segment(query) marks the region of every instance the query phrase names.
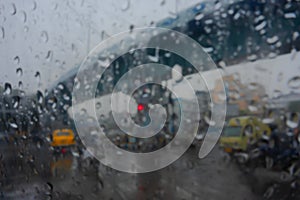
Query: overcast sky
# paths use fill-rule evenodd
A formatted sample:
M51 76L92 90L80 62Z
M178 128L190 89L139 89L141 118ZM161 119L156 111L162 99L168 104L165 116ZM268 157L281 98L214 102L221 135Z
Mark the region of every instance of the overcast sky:
M144 27L168 17L173 16L176 12L192 6L202 0L113 0L69 0L58 0L46 1L24 0L7 1L2 0L0 3L0 53L1 63L0 84L2 85L6 82L11 83L14 88L18 88L19 81L23 81L23 88L25 91L32 92L38 89L43 90L53 84L53 82L70 69L81 63L87 52L104 39L112 35L129 29L130 25L137 27ZM278 88L285 93L292 91L287 86L286 81L299 72L299 55L297 54L284 58L285 65L289 66L289 69L281 66L271 68L273 64L262 77L256 74L262 75L262 73L254 67L235 68L244 74L243 82L256 82L264 84L271 97L272 92ZM282 84L277 81L278 74L281 78ZM273 63L280 65L281 62L274 60ZM41 75L40 78L35 76L37 72ZM17 68L22 68L22 73L20 70L16 73ZM235 67L227 71L234 71Z
M16 89L20 80L23 82L24 90L30 91L34 91L47 88L53 81L57 79L69 69L80 63L87 54L88 50L97 45L101 40L106 38L110 35L118 33L129 29L130 25L137 27L144 27L149 25L169 16L173 16L175 12L196 4L200 0L150 0L99 0L72 0L68 1L64 0L40 1L27 0L17 0L13 1L0 1L0 47L1 69L0 79L2 84L9 81ZM21 72L15 73L18 68L22 69L24 75L20 76ZM41 74L40 78L35 76L37 71Z

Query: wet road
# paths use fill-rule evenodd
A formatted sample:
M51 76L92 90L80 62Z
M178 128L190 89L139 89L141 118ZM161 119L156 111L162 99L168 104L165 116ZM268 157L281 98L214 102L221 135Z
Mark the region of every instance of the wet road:
M94 164L70 154L54 156L50 150L48 145L27 145L19 144L19 146L2 143L0 149L1 156L0 195L2 199L115 199L227 199L246 199L244 200L263 199L263 195L272 199L298 199L299 196L292 195L292 190L289 184L278 184L276 181L279 175L275 173L268 173L263 170L257 170L252 174L245 174L234 164L224 162L221 152L216 148L204 159L200 160L197 156L200 147L191 148L178 160L171 165L158 171L144 174L129 174L116 171L102 165Z

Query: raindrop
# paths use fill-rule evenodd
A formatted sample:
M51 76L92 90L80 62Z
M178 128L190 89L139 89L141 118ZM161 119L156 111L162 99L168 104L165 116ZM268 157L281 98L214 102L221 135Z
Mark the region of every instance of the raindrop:
M130 33L133 31L134 27L134 25L130 25L129 30L130 28Z
M16 71L17 76L20 77L24 74L23 73L22 68L17 68Z
M296 18L296 14L294 13L285 13L284 16L286 19Z
M263 197L267 199L271 198L275 190L273 186L269 187L266 191L263 196L265 196Z
M11 94L12 90L11 84L9 83L5 83L4 92L4 94L9 95Z
M103 40L109 37L109 35L103 30L101 33L101 40Z
M262 30L264 28L266 28L264 27L268 24L266 23L268 22L264 21L262 22L255 27L255 30L258 31Z
M104 120L105 119L105 115L103 114L100 115L100 120Z
M110 63L110 62L109 58L105 58L107 59L98 59L98 64L102 67L109 67Z
M250 90L254 90L257 89L258 86L257 83L253 82L249 84L249 88Z
M203 47L203 50L208 53L209 53L213 52L214 48L212 47Z
M22 81L19 81L18 84L19 89L22 90L23 89L23 85Z
M295 41L298 37L299 36L299 32L294 32L293 35L293 40Z
M37 71L35 74L35 76L37 80L38 84L40 81L40 76L41 78L40 72Z
M278 82L281 82L283 79L283 74L284 73L280 72L277 77Z
M24 26L24 32L28 33L27 32L29 31L29 27L28 26Z
M300 87L300 76L296 76L292 78L288 81L288 86L292 89L299 89Z
M130 0L122 0L124 1L121 7L122 12L123 11L127 11L130 7Z
M9 125L13 128L18 128L18 125L17 124L13 122L9 122Z
M44 97L41 91L38 90L37 93L37 99L40 104L42 104L44 99Z
M47 61L51 61L52 59L53 52L50 50L47 52L46 59Z
M16 7L14 3L12 3L12 6L11 15L15 15L17 11Z
M260 15L254 19L254 23L257 23L265 19L266 18L262 15Z
M195 16L195 20L201 20L204 16L204 14L202 13L200 13Z
M63 97L64 100L69 101L70 100L70 96L69 96L66 94L64 94Z
M0 36L3 40L5 37L5 31L4 27L1 27L0 31L1 29L0 34Z
M75 56L76 55L78 54L77 51L77 49L74 43L73 42L71 46L72 52Z
M32 10L36 10L37 6L37 4L34 0Z
M258 108L257 107L253 105L249 105L248 107L249 111L253 112L257 112L258 110Z
M213 19L207 19L207 21L206 19L204 23L207 25L213 24Z
M87 114L87 110L84 108L83 107L80 111L80 115L82 116Z
M99 110L100 109L102 105L101 106L101 102L97 102L96 105L96 109Z
M234 15L233 19L236 20L238 20L240 17L240 13L238 12Z
M19 107L20 97L19 96L15 96L13 99L13 108L15 108L15 109Z
M156 47L155 54L154 56L148 55L149 60L153 62L158 62L159 60L159 49L157 48Z
M58 89L63 90L64 89L64 85L61 83L60 82L57 86Z
M247 58L248 60L253 62L257 60L257 55L255 54L251 54L253 55L249 55Z
M41 34L41 38L43 42L47 43L49 38L48 37L48 33L46 31L42 31ZM49 51L48 52L49 54Z
M168 52L163 55L167 58L170 58L171 57L171 53Z
M21 11L20 13L21 17L21 20L25 23L27 20L27 16L25 11Z
M282 94L283 93L279 90L277 89L273 91L273 97L276 98L280 97Z
M273 44L278 41L279 37L278 39L278 36L274 36L270 38L267 38L267 43L269 44Z
M76 77L74 80L74 87L75 89L79 89L80 87L80 82L78 78Z
M20 63L20 59L19 56L15 56L14 59L13 59L15 64L19 64Z
M208 116L204 116L204 120L207 124L211 126L215 126L216 122L211 120Z

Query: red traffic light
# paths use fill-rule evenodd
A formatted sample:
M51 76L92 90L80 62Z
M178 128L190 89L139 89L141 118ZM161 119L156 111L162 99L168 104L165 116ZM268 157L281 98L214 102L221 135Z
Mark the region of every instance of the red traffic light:
M145 107L143 104L138 104L137 110L139 111L143 111Z

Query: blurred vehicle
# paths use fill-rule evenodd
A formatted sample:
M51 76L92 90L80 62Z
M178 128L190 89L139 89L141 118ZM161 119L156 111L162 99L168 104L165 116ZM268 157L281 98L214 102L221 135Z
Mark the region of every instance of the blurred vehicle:
M75 136L73 131L70 129L57 129L53 131L50 137L51 139L51 145L55 150L59 150L60 148L62 151L66 151L64 150L66 147L70 147L76 144L75 140Z
M265 143L265 145L260 145L259 147L261 155L266 161L266 168L272 169L270 168L287 169L290 165L291 167L292 162L297 161L299 158L299 138L295 136L292 132L289 131L285 132L274 131L271 136L268 142Z
M271 133L271 131L269 127L261 122L258 118L249 116L244 116L246 117L237 117L230 119L228 124L225 128L223 134L220 139L220 145L226 153L243 152L247 152L251 147L251 146L255 145L262 136L265 135L269 136Z

